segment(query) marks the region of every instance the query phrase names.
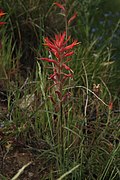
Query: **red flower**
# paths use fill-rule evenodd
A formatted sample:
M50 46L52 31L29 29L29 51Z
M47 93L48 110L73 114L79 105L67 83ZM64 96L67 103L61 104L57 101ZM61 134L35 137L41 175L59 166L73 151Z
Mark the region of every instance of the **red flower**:
M71 60L71 59L65 61L65 60L68 56L72 56L74 53L75 52L70 50L74 48L74 46L75 46L79 44L76 39L73 43L69 45L66 46L67 42L70 40L70 36L69 36L66 41L65 39L66 35L66 32L62 32L64 33L61 33L57 35L55 35L55 39L49 39L47 36L45 39L45 43L44 45L48 47L51 52L53 53L56 58L56 60L48 58L40 58L41 60L46 61L51 63L55 63L54 64L57 68L55 69L59 71L61 69L63 69L64 67L65 70L72 71L65 63ZM58 68L60 69L58 70Z
M48 47L50 51L54 54L57 59L60 60L60 59L62 55L62 59L63 58L73 55L75 53L72 51L68 51L74 48L74 46L78 45L80 43L76 42L78 41L76 40L71 44L67 46L65 46L69 40L70 39L70 35L67 40L65 40L66 32L63 32L61 35L61 33L57 35L55 35L55 39L49 39L47 36L45 39L45 43L44 45Z

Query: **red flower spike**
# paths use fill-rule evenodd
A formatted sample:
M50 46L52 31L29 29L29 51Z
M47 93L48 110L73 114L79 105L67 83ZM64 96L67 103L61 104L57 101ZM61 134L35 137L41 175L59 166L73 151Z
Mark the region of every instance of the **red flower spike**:
M54 4L64 11L65 13L65 10L64 6L56 2Z
M49 77L49 79L53 80L53 84L47 89L49 90L54 87L55 87L55 94L56 92L58 99L61 101L59 102L65 101L65 100L69 95L69 93L64 94L62 91L65 84L65 80L73 77L73 73L72 69L68 66L65 64L70 61L71 61L71 58L66 58L73 55L74 53L75 52L71 49L75 48L73 47L79 44L76 39L73 43L69 45L66 45L70 39L70 35L66 40L66 32L64 32L57 35L56 34L54 39L51 38L50 40L47 36L45 39L45 44L44 44L48 49L55 57L55 59L47 58L40 58L41 60L49 62L54 64L53 69L53 75L52 73ZM66 73L66 71L72 72L70 73ZM64 7L60 7L61 9Z
M77 17L77 13L75 12L73 16L68 20L68 25Z

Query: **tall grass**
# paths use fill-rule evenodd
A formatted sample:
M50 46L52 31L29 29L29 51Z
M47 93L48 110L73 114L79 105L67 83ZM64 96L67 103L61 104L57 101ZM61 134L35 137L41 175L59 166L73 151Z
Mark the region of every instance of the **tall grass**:
M72 38L77 39L81 44L75 50L72 61L68 64L74 71L74 78L68 83L68 87L63 88L71 91L71 96L68 102L63 105L64 112L63 116L65 123L62 123L63 133L64 162L60 163L60 159L62 159L62 155L58 149L62 146L57 140L59 127L56 122L58 114L55 110L53 105L48 97L49 96L48 87L52 85L48 78L52 68L48 68L47 62L37 61L38 58L50 56L48 52L43 46L44 36L52 37L57 33L62 31L66 28L63 14L54 4L54 0L46 1L32 1L28 0L22 1L9 0L6 2L1 0L0 5L6 13L5 21L8 23L0 29L2 45L0 61L1 68L0 77L0 90L2 99L0 103L0 128L3 133L1 145L6 147L7 143L10 142L10 147L8 153L17 144L23 145L31 152L35 152L38 159L43 162L43 169L39 167L40 171L39 175L41 179L60 179L82 180L87 179L91 180L95 179L102 180L116 180L120 178L119 155L120 150L119 143L119 124L120 116L119 111L120 105L119 88L118 84L119 80L118 69L118 63L119 55L117 50L119 43L116 46L116 40L118 43L119 24L119 20L115 21L111 27L108 22L110 17L104 16L102 10L100 9L103 4L103 0L95 1L78 0L74 1L66 1L65 5L63 1L58 1L67 7L68 12L67 16L68 20L76 11L78 16L68 28L67 32ZM9 176L1 172L3 179ZM113 109L110 108L111 101L113 104ZM118 39L114 39L115 34ZM93 84L96 85L94 90ZM47 169L45 174L44 168ZM55 95L52 90L53 96Z

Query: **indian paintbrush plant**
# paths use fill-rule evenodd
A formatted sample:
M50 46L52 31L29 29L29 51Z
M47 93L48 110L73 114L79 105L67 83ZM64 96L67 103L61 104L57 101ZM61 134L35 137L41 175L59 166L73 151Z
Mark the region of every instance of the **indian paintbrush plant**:
M64 139L64 130L63 126L67 125L67 118L64 117L67 116L67 112L65 108L65 105L67 101L70 97L71 96L70 91L65 91L66 84L69 85L70 83L70 79L73 78L73 70L69 67L69 63L71 60L71 56L74 54L73 47L79 44L76 39L73 43L69 45L68 44L69 39L70 41L70 36L68 36L68 28L72 21L77 17L77 13L75 12L69 19L68 16L68 11L66 7L66 1L64 1L64 5L56 2L53 4L60 8L61 12L60 14L63 15L65 24L65 30L64 32L57 35L55 35L55 39L49 38L47 37L44 39L45 43L44 45L47 47L49 52L51 56L51 58L41 58L41 60L46 61L50 63L52 63L53 74L50 75L49 79L53 81L53 83L48 89L50 90L51 88L54 89L54 94L50 94L50 98L54 106L54 110L55 114L53 118L54 120L53 127L53 131L57 133L56 134L58 139L58 144L59 154L61 154L61 156L60 163L63 164L64 160L64 154L65 156L64 150L65 146Z
M55 98L51 93L50 98L53 103L55 109L55 113L58 113L57 125L58 129L58 142L59 146L61 143L61 148L60 146L62 157L64 157L64 132L63 127L66 123L64 120L64 114L65 112L63 106L67 100L70 96L71 95L69 91L65 91L64 89L66 86L67 80L73 78L73 70L66 64L72 60L71 58L74 53L74 52L73 48L77 45L79 44L77 40L74 40L71 44L67 45L67 44L71 37L69 36L66 40L66 32L64 32L57 35L55 35L55 39L46 37L44 40L45 41L44 46L46 46L47 47L49 52L55 57L53 58L46 58L48 57L39 58L43 61L46 61L50 63L52 63L52 68L53 72L49 77L49 79L53 81L53 84L47 89L50 90L51 88L53 89L56 96Z

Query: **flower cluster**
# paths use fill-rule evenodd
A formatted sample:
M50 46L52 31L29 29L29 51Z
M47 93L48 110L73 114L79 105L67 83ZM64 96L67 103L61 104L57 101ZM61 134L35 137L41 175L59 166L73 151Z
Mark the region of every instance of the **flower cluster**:
M55 39L50 39L47 37L45 38L45 42L44 46L48 47L48 50L52 53L55 58L40 58L41 60L46 61L53 64L53 74L51 74L49 78L53 80L54 82L52 86L51 87L55 86L55 92L58 96L58 97L61 102L66 100L65 99L69 96L69 93L63 94L63 89L66 79L73 77L73 73L72 69L66 64L72 59L70 58L74 53L74 51L72 50L75 46L79 44L77 41L78 40L73 41L70 45L67 45L68 41L70 40L70 36L66 39L65 40L66 34L66 32L64 32L57 35L55 35ZM54 103L53 97L52 100Z

